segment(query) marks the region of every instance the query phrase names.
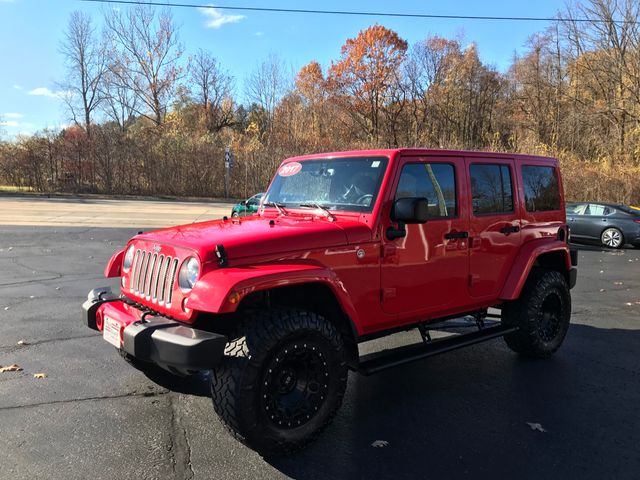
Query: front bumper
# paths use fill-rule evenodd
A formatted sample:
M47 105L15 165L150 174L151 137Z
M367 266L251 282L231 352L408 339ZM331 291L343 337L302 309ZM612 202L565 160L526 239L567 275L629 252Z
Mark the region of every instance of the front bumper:
M103 329L104 318L108 317L120 325L120 349L140 361L154 363L170 371L185 373L211 369L221 360L228 338L223 335L194 328L165 317L146 314L125 302L123 298L114 294L109 288L99 288L91 291L83 305L83 320L88 327L99 331Z

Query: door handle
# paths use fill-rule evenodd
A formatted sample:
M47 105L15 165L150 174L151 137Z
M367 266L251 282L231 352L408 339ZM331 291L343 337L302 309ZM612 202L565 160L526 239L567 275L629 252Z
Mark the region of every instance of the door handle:
M513 226L506 226L500 229L500 232L506 235L510 234L511 233L516 233L520 231L520 230L519 226L515 226L511 225Z
M469 237L469 236L468 232L464 231L458 231L456 232L451 232L444 234L444 238L448 240L455 239L464 239Z

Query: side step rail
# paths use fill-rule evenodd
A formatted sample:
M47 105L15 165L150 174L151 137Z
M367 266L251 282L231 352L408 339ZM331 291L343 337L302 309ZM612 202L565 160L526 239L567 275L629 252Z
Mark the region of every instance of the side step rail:
M369 354L360 358L358 371L366 376L386 369L426 358L503 336L517 330L517 327L500 325L495 327L488 327L475 332L448 337L441 340L408 345Z

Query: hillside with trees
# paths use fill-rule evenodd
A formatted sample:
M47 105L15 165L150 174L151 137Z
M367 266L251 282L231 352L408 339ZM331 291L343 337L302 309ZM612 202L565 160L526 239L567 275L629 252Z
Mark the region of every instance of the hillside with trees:
M42 192L56 192L220 197L224 191L224 150L230 146L235 156L230 195L243 198L265 188L279 162L288 156L316 152L362 148L411 146L519 152L555 156L561 159L567 196L572 200L592 199L640 204L640 3L636 0L592 0L559 13L560 20L533 36L505 73L481 61L475 44L464 45L460 39L431 36L411 45L398 33L376 23L346 41L329 66L312 60L292 76L281 57L272 55L262 61L246 79L234 79L206 45L187 57L170 11L140 5L121 11L108 11L98 30L96 20L81 12L72 13L60 49L68 74L58 84L73 125L61 131L45 131L0 142L0 184L27 187ZM243 87L242 102L236 91Z

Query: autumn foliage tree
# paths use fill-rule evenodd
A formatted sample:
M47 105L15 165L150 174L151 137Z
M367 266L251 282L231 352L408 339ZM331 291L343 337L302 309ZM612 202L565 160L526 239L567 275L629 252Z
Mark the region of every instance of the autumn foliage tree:
M340 104L351 113L353 119L368 140L377 145L380 138L381 123L381 110L391 102L393 90L400 85L400 71L408 46L407 42L399 37L397 33L380 25L374 25L360 32L356 38L348 39L341 49L341 58L330 66L328 77L329 88Z
M235 83L215 55L215 46L186 55L178 39L179 30L169 12L142 5L106 11L102 35L89 15L72 15L61 50L69 69L64 90L74 92L74 103L67 104L72 127L0 142L0 182L43 191L95 192L126 194L220 196L224 191L224 148L231 147L236 159L231 175L231 195L244 196L264 190L278 163L289 155L360 148L409 146L525 152L559 157L564 171L565 191L571 200L606 200L640 204L640 57L639 0L586 0L561 12L563 20L532 36L503 72L482 60L476 45L463 39L428 36L410 46L397 32L376 24L347 39L333 61L325 65L313 60L294 73L281 58L273 54L260 61L240 83L244 94L238 97ZM11 122L4 120L5 136Z

